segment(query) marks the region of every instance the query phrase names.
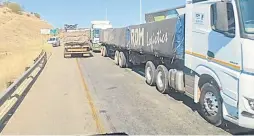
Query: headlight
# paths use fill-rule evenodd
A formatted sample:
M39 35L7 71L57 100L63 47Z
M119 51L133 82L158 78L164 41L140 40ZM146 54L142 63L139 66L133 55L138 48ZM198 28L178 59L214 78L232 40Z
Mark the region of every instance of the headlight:
M254 109L254 100L249 100L249 104L252 109L253 111Z
M248 101L249 105L252 110L254 110L254 99L246 98Z

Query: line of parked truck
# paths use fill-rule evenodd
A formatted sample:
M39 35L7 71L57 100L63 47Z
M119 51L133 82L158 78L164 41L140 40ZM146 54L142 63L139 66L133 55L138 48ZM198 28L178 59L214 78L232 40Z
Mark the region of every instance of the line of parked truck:
M102 43L101 56L113 56L116 64L121 68L130 67L134 65L145 64L145 78L148 85L155 85L158 91L162 93L170 93L174 91L185 94L192 98L194 102L200 105L201 112L207 121L218 127L226 120L243 127L254 129L254 61L253 63L254 53L253 49L254 41L254 17L253 12L254 0L193 0L186 0L186 4L184 9L184 13L175 12L177 16L173 16L167 19L138 25L133 25L121 28L111 28L100 31L100 42Z

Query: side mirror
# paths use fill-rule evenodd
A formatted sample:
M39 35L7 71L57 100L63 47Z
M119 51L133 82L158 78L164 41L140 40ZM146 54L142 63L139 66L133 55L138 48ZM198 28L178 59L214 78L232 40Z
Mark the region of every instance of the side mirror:
M213 5L213 8L214 12L212 13L216 14L215 17L216 17L216 21L214 25L215 25L215 29L223 32L227 32L228 30L228 17L227 6L227 2L217 2L217 3Z

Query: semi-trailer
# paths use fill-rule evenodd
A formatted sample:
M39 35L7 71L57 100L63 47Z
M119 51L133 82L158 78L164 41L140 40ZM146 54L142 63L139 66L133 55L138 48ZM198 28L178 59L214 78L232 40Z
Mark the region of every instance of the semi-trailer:
M254 61L253 63L254 53L253 49L254 41L254 17L253 12L254 0L200 0L196 1L186 0L185 13L165 20L137 25L133 25L121 28L116 28L101 30L100 39L103 44L102 51L102 56L114 56L114 62L122 68L145 63L145 76L147 85L155 85L158 91L162 93L169 93L176 91L183 93L192 98L195 103L199 104L201 112L206 120L215 126L219 126L226 120L246 128L254 129Z

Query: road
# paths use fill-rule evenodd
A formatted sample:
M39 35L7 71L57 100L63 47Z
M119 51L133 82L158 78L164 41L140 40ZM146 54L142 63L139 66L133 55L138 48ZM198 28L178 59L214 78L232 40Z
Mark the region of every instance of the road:
M57 135L70 134L86 134L111 133L122 132L128 134L220 134L224 135L229 133L220 128L215 127L207 123L195 110L195 106L190 98L186 96L175 94L167 95L163 95L158 92L155 87L151 87L146 85L144 77L130 69L121 69L112 62L111 58L104 58L95 53L93 57L79 58L73 58L63 59L63 47L53 49L52 55L43 71L20 105L2 130L2 134L32 134L36 135L47 134Z

